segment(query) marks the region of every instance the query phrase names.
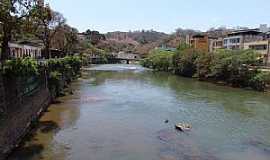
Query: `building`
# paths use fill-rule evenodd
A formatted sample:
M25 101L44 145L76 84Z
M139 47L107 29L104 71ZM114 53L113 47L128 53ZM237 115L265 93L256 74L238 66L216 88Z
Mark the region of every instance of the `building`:
M12 58L20 58L29 57L37 59L41 58L42 56L41 51L42 53L42 47L39 46L35 44L28 42L22 42L20 43L9 43L10 53L9 57L10 56Z
M78 33L77 36L79 41L84 41L88 38L85 36L88 36L84 33Z
M209 51L212 52L213 52L219 49L223 49L224 48L223 43L223 38L211 38L209 41Z
M265 33L270 31L270 28L268 28L267 24L261 24L259 29L260 29L261 32Z
M270 40L263 40L261 41L256 41L244 43L244 49L251 49L262 55L262 56L265 60L269 59L268 56L269 58L270 44Z
M260 41L264 39L264 34L258 29L249 29L245 30L242 30L234 31L227 35L227 36L223 41L223 45L225 49L244 49L244 43L247 43L256 41Z
M261 41L256 41L252 42L244 43L244 49L251 49L257 51L257 52L262 54L265 55L268 53L269 47L269 40L263 40Z
M186 38L186 43L190 45L193 48L204 52L208 52L210 51L209 48L209 39L208 35L204 34L196 34L198 35L188 36Z

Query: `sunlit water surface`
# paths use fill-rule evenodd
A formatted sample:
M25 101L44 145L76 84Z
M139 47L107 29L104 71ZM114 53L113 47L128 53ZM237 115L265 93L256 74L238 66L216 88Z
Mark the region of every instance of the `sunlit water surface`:
M9 160L128 160L256 160L270 160L270 94L225 87L163 73L154 73L139 66L133 65L101 65L84 69L82 77L71 85L75 94L60 98L61 103L52 105L41 119L36 131L30 136L23 146L18 149L10 156ZM192 131L184 133L176 131L174 125L180 122L192 124ZM169 119L169 123L164 122Z

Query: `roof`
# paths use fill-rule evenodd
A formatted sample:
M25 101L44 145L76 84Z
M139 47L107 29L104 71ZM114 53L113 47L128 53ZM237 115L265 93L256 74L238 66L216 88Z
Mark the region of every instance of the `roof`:
M203 38L208 35L199 34L195 34L197 35L193 35L192 38Z
M258 35L264 33L258 30L260 29L246 29L244 30L240 30L232 31L231 33L227 34L231 36L238 35L249 34L250 36L250 34L254 35Z
M18 43L18 44L32 46L37 47L41 47L42 46L39 42L35 41L36 42L32 41L21 41L19 42Z

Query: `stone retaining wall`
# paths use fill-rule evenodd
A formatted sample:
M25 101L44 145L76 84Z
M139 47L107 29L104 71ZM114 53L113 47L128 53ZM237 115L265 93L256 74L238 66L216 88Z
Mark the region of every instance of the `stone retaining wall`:
M6 107L5 101L4 86L3 80L1 74L0 77L0 120L2 116L3 117L5 113L6 110L5 106Z
M44 82L41 83L37 90L31 95L18 97L18 86L15 85L15 81L6 81L0 78L0 107L3 112L2 117L0 123L0 160L3 160L22 140L24 136L28 133L31 128L31 123L39 118L42 113L49 105L51 101L51 96L49 91Z

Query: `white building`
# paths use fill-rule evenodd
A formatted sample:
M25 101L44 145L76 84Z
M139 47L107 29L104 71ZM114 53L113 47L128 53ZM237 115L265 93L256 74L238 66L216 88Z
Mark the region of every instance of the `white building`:
M257 30L259 29L250 29L246 30L241 30L235 31L229 34L228 35L225 39L224 37L223 45L225 49L244 49L244 43L247 43L256 41L260 41L264 39L263 33Z
M42 54L41 51L42 53L42 48L37 46L33 46L29 44L23 44L13 43L9 43L10 53L9 57L10 56L12 58L20 58L29 57L37 59L41 58Z
M265 33L270 31L270 29L267 24L261 24L259 29L260 29L261 32Z

